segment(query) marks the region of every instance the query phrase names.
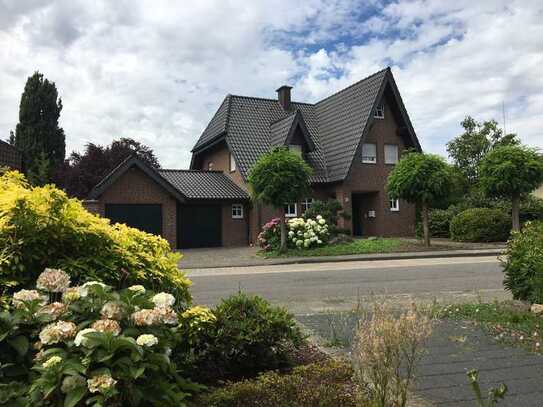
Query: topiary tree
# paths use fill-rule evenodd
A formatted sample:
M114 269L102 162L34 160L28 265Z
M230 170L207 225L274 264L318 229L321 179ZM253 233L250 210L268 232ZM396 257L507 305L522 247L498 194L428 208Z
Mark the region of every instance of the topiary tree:
M511 199L512 205L512 224L513 230L520 231L520 203L522 195L530 193L543 182L543 160L535 150L524 146L517 146L510 145L498 147L489 152L482 161L480 167L480 179L481 185L486 194L495 197L505 197Z
M251 169L248 178L248 182L251 188L254 199L281 211L281 244L280 249L282 252L286 250L287 243L286 236L287 238L284 205L291 202L296 202L306 196L310 189L309 182L309 177L312 171L308 164L298 155L289 151L287 148L279 147L261 156Z
M417 204L421 208L424 240L426 246L430 247L430 240L428 214L430 206L436 202L444 199L449 195L452 185L451 168L442 158L436 155L414 152L410 152L402 157L402 159L398 162L388 178L388 191L391 199L403 199L411 203Z

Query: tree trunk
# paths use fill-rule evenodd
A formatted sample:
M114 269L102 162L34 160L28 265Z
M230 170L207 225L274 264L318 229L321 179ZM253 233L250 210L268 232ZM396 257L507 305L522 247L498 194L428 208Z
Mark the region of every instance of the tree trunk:
M282 253L286 252L287 246L287 232L284 209L281 215L280 225L281 239L280 252Z
M512 227L513 231L520 231L520 194L517 194L513 196L512 201Z
M426 247L430 247L430 243L429 222L428 207L427 203L423 202L422 205L422 220L423 226L424 244Z

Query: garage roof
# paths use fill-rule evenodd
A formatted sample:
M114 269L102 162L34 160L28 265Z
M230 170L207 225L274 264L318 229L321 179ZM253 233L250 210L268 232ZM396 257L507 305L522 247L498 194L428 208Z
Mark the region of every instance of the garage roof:
M128 170L133 167L137 167L171 194L178 200L182 202L189 200L249 200L249 194L241 188L222 172L218 171L206 171L163 169L156 169L151 167L141 160L135 154L126 159L101 180L93 189L88 197L91 199L97 199Z
M228 199L240 199L242 200L249 199L249 195L221 171L203 171L187 170L159 169L158 173L164 178L188 199L211 199L215 200Z

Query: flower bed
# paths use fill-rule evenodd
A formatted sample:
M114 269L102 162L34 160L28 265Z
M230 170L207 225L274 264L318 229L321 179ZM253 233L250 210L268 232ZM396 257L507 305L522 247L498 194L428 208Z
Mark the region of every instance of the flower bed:
M329 228L325 220L321 215L317 215L315 219L293 218L287 220L287 245L289 248L306 249L325 245L329 236ZM280 245L280 224L281 220L278 218L274 218L264 225L262 231L258 237L259 246L265 251L270 251L277 250Z

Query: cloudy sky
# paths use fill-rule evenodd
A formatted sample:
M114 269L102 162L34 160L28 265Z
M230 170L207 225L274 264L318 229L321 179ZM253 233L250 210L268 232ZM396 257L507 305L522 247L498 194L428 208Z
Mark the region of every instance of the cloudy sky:
M502 124L502 103L505 103L507 131L517 132L525 143L543 148L543 2L536 0L372 1L334 0L217 1L99 0L0 0L0 138L6 139L17 122L19 100L27 77L37 70L56 83L64 104L60 122L66 133L68 151L81 150L87 142L106 144L119 137L132 137L152 147L164 167L185 168L189 164L191 147L227 93L275 98L275 89L282 84L294 85L293 98L300 101L316 101L386 66L391 67L424 150L445 154L445 143L460 132L460 122L467 113L479 119L495 118Z

